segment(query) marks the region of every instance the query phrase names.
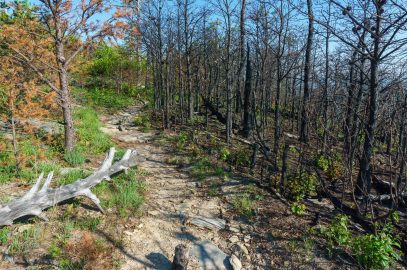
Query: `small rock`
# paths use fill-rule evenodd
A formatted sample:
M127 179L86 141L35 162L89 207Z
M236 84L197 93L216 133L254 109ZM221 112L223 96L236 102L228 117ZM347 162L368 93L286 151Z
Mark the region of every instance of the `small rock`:
M156 210L150 210L152 211L148 211L148 214L152 216L156 216L160 214L160 212Z
M4 253L6 254L3 254L3 260L8 262L13 263L14 261L13 257L8 254Z
M136 227L139 229L143 228L145 226L143 225L145 224L141 223Z
M235 235L233 235L233 236L229 238L229 240L231 243L235 243L239 241L239 238Z
M289 266L290 262L288 261L284 261L284 266L287 267Z
M189 261L189 250L187 246L182 244L180 244L175 247L175 253L173 261L173 269L176 270L187 270Z
M129 231L124 231L125 234L129 236L131 236L133 233Z
M251 237L250 235L246 235L244 238L244 242L248 243L249 241L250 243Z
M234 255L239 256L243 254L247 255L249 254L248 250L244 245L240 243L237 243L233 245L231 249L233 254L236 254Z
M229 231L236 233L239 233L240 231L240 229L236 227L230 226L229 229Z
M241 270L242 268L242 264L239 259L238 259L236 255L233 254L230 258L229 260L231 265L232 265L233 270Z

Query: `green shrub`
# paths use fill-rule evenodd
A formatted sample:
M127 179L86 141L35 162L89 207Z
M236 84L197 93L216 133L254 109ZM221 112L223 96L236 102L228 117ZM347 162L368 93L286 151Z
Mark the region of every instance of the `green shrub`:
M177 150L183 150L188 141L188 137L186 133L181 132L178 136L175 137L176 146Z
M319 155L316 159L316 164L318 168L325 172L327 172L329 167L329 162L328 158L323 155Z
M228 148L226 147L222 147L219 152L219 158L223 161L227 161L230 157L230 152Z
M306 172L301 172L296 175L291 179L288 182L287 187L288 197L295 202L297 202L301 200L307 195L312 195L315 193L317 185L317 180L314 174L313 174Z
M305 214L306 206L304 204L294 203L292 205L291 203L290 209L292 213L298 216L303 216Z
M143 132L147 132L151 130L151 125L152 127L150 120L151 122L149 115L147 114L141 114L143 115L138 115L134 117L134 121L133 119L135 125L141 127Z
M249 156L247 153L247 151L240 147L239 147L231 153L229 159L233 165L241 167L249 166L250 162L249 161Z
M253 215L254 206L255 204L253 200L251 199L249 194L243 194L235 197L233 201L233 208L241 215L247 218L251 218Z
M80 165L84 163L85 161L85 157L84 157L82 152L79 148L75 148L75 149L71 151L67 151L64 155L64 160L69 164L73 166Z
M345 246L349 243L351 239L351 235L348 229L348 225L349 221L348 217L345 215L337 215L333 220L329 226L321 230L322 235L327 239L329 252L332 253L333 248L338 245L341 246Z
M395 262L401 258L401 254L395 249L400 247L399 240L392 236L392 229L391 225L386 225L384 229L380 231L375 235L369 234L362 236L356 237L353 242L351 246L352 252L356 259L359 264L366 269L378 270L391 269L395 269L394 266Z

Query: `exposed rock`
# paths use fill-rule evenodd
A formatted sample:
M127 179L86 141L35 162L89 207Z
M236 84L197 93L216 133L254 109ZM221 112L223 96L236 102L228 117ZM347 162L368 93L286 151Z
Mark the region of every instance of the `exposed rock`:
M233 245L231 249L233 254L237 255L235 256L247 255L249 254L248 250L244 245L240 243L237 243Z
M236 255L233 254L230 258L229 260L231 265L232 265L233 270L241 270L242 268L242 264Z
M237 227L233 226L229 226L229 231L236 233L239 233L240 231L241 230Z
M226 224L226 221L222 219L216 218L208 218L201 216L196 216L191 219L190 223L195 225L199 227L203 227L211 229L216 229L220 230L225 228Z
M238 236L234 235L233 236L229 238L229 240L231 243L235 243L239 241L239 240Z
M187 246L183 244L180 244L175 247L175 253L173 261L173 269L176 270L187 270L189 261L189 250Z
M156 210L152 210L148 211L148 214L152 216L156 216L160 214L160 212Z
M228 255L226 254L210 241L196 241L191 251L191 256L197 258L200 269L215 269L219 270L224 269L228 270L233 269L228 259Z

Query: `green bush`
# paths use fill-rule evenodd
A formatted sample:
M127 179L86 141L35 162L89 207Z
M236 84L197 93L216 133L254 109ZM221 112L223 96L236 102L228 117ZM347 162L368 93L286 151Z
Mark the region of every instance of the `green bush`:
M323 155L319 155L316 159L316 164L318 168L325 172L327 172L329 167L329 162L328 158Z
M333 247L338 247L350 252L351 254L363 269L381 270L394 269L395 262L400 259L402 254L395 249L400 247L400 243L398 238L393 236L393 226L390 224L385 224L382 229L377 229L377 234L367 234L354 237L351 234L348 228L349 218L345 215L337 215L329 226L321 229L322 236L327 239L328 245L328 251L332 254Z
M241 215L247 218L251 218L253 215L254 206L255 204L253 200L251 199L249 194L241 194L243 195L236 196L233 201L233 208Z
M178 136L175 137L176 146L177 150L183 150L188 141L188 137L186 133L181 132Z
M222 147L219 152L219 158L223 161L227 161L230 157L230 152L228 148L226 147Z
M141 127L143 132L147 132L151 130L152 125L151 124L150 116L149 115L145 113L145 114L135 116L133 120L135 125Z
M305 214L306 206L304 204L294 203L292 205L291 203L290 209L292 213L298 216L303 216Z
M341 246L345 246L349 243L351 239L351 235L348 229L348 225L349 221L348 217L345 215L337 215L333 220L329 226L321 230L322 235L327 239L328 243L328 249L331 254L333 249L337 245Z
M248 155L246 150L240 147L239 146L236 150L232 151L232 152L229 157L230 162L234 165L236 166L243 167L249 166L250 162L249 161L249 155Z
M353 241L351 246L352 252L356 259L359 264L366 269L379 270L395 269L394 266L395 262L401 258L401 254L395 249L400 247L399 240L392 236L392 229L391 225L386 225L384 229L380 231L375 235L369 234L362 236L356 237Z
M297 202L301 200L307 195L311 195L315 194L316 189L317 185L317 180L314 174L306 172L301 172L296 175L291 179L288 181L287 188L288 196L292 201Z

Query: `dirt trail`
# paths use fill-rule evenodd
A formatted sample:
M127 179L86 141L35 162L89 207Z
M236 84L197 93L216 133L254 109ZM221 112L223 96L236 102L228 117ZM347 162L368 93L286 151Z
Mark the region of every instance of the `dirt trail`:
M175 155L168 147L161 147L151 143L157 137L154 132L144 133L132 125L132 120L136 114L140 113L140 108L135 105L116 115L103 116L101 120L105 125L103 130L123 147L135 148L146 160L137 166L149 173L146 179L148 193L143 210L144 214L135 224L128 224L135 230L124 231L125 237L123 252L124 256L124 263L121 269L125 270L136 269L170 269L175 246L181 243L189 245L194 258L200 258L192 262L191 269L229 269L228 257L221 250L226 250L227 244L220 236L218 231L198 227L189 223L191 218L198 215L209 218L218 218L225 205L217 198L205 196L199 191L199 184L189 176L187 172L165 162L169 158Z

